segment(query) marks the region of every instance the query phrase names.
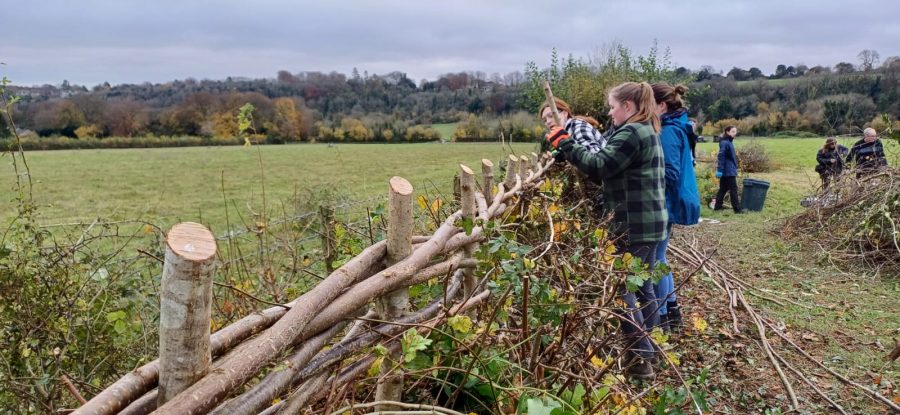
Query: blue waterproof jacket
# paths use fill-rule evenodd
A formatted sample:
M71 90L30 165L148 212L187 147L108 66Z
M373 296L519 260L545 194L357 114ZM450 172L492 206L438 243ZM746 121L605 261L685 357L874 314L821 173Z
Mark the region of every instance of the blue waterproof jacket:
M737 177L737 160L736 151L731 138L727 138L724 135L719 142L719 151L718 156L717 171L722 172L723 177Z
M663 149L665 161L666 205L669 215L669 222L682 225L690 225L697 224L700 216L700 198L693 163L693 159L688 139L688 129L692 127L688 123L687 113L683 108L678 110L664 114L661 118L662 129L661 127L660 139Z

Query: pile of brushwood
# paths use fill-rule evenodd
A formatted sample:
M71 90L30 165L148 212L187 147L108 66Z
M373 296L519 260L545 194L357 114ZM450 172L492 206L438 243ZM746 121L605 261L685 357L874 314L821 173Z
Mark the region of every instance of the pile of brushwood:
M840 266L857 265L885 275L900 275L900 243L897 238L900 227L900 169L887 167L859 178L852 172L845 174L831 184L830 188L812 200L806 211L788 221L782 232L786 235L808 238L815 243L828 261Z

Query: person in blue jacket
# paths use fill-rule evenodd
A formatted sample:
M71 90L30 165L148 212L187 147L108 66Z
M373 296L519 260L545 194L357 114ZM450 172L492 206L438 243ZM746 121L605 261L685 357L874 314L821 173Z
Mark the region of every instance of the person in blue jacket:
M700 212L700 199L697 185L689 136L693 131L687 115L687 110L684 105L683 97L688 89L682 85L672 86L666 83L655 83L652 87L657 105L656 111L661 121L660 139L663 149L665 161L665 191L668 214L667 234L665 239L657 245L657 261L669 265L665 253L672 234L672 224L693 225L698 223ZM664 330L680 328L682 324L681 310L677 302L673 275L670 270L655 286L660 316L660 325Z
M736 126L726 126L719 142L719 148L716 177L720 179L720 186L715 201L714 210L722 210L723 206L723 200L726 193L730 193L731 201L735 213L743 213L738 195L737 178L738 161L733 141L738 132Z

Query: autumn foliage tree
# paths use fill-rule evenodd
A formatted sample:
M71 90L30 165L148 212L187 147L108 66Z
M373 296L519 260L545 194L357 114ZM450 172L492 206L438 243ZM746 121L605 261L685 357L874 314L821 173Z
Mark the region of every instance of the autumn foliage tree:
M303 118L292 98L279 98L273 101L273 120L264 124L264 128L268 133L269 136L282 142L296 142L301 140L302 136L303 122Z

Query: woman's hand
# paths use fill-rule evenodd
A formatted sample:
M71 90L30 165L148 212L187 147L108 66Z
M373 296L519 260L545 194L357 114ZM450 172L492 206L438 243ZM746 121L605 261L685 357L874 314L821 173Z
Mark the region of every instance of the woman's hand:
M554 149L558 148L560 142L565 139L569 138L570 136L565 129L558 127L554 127L546 136L546 140Z

